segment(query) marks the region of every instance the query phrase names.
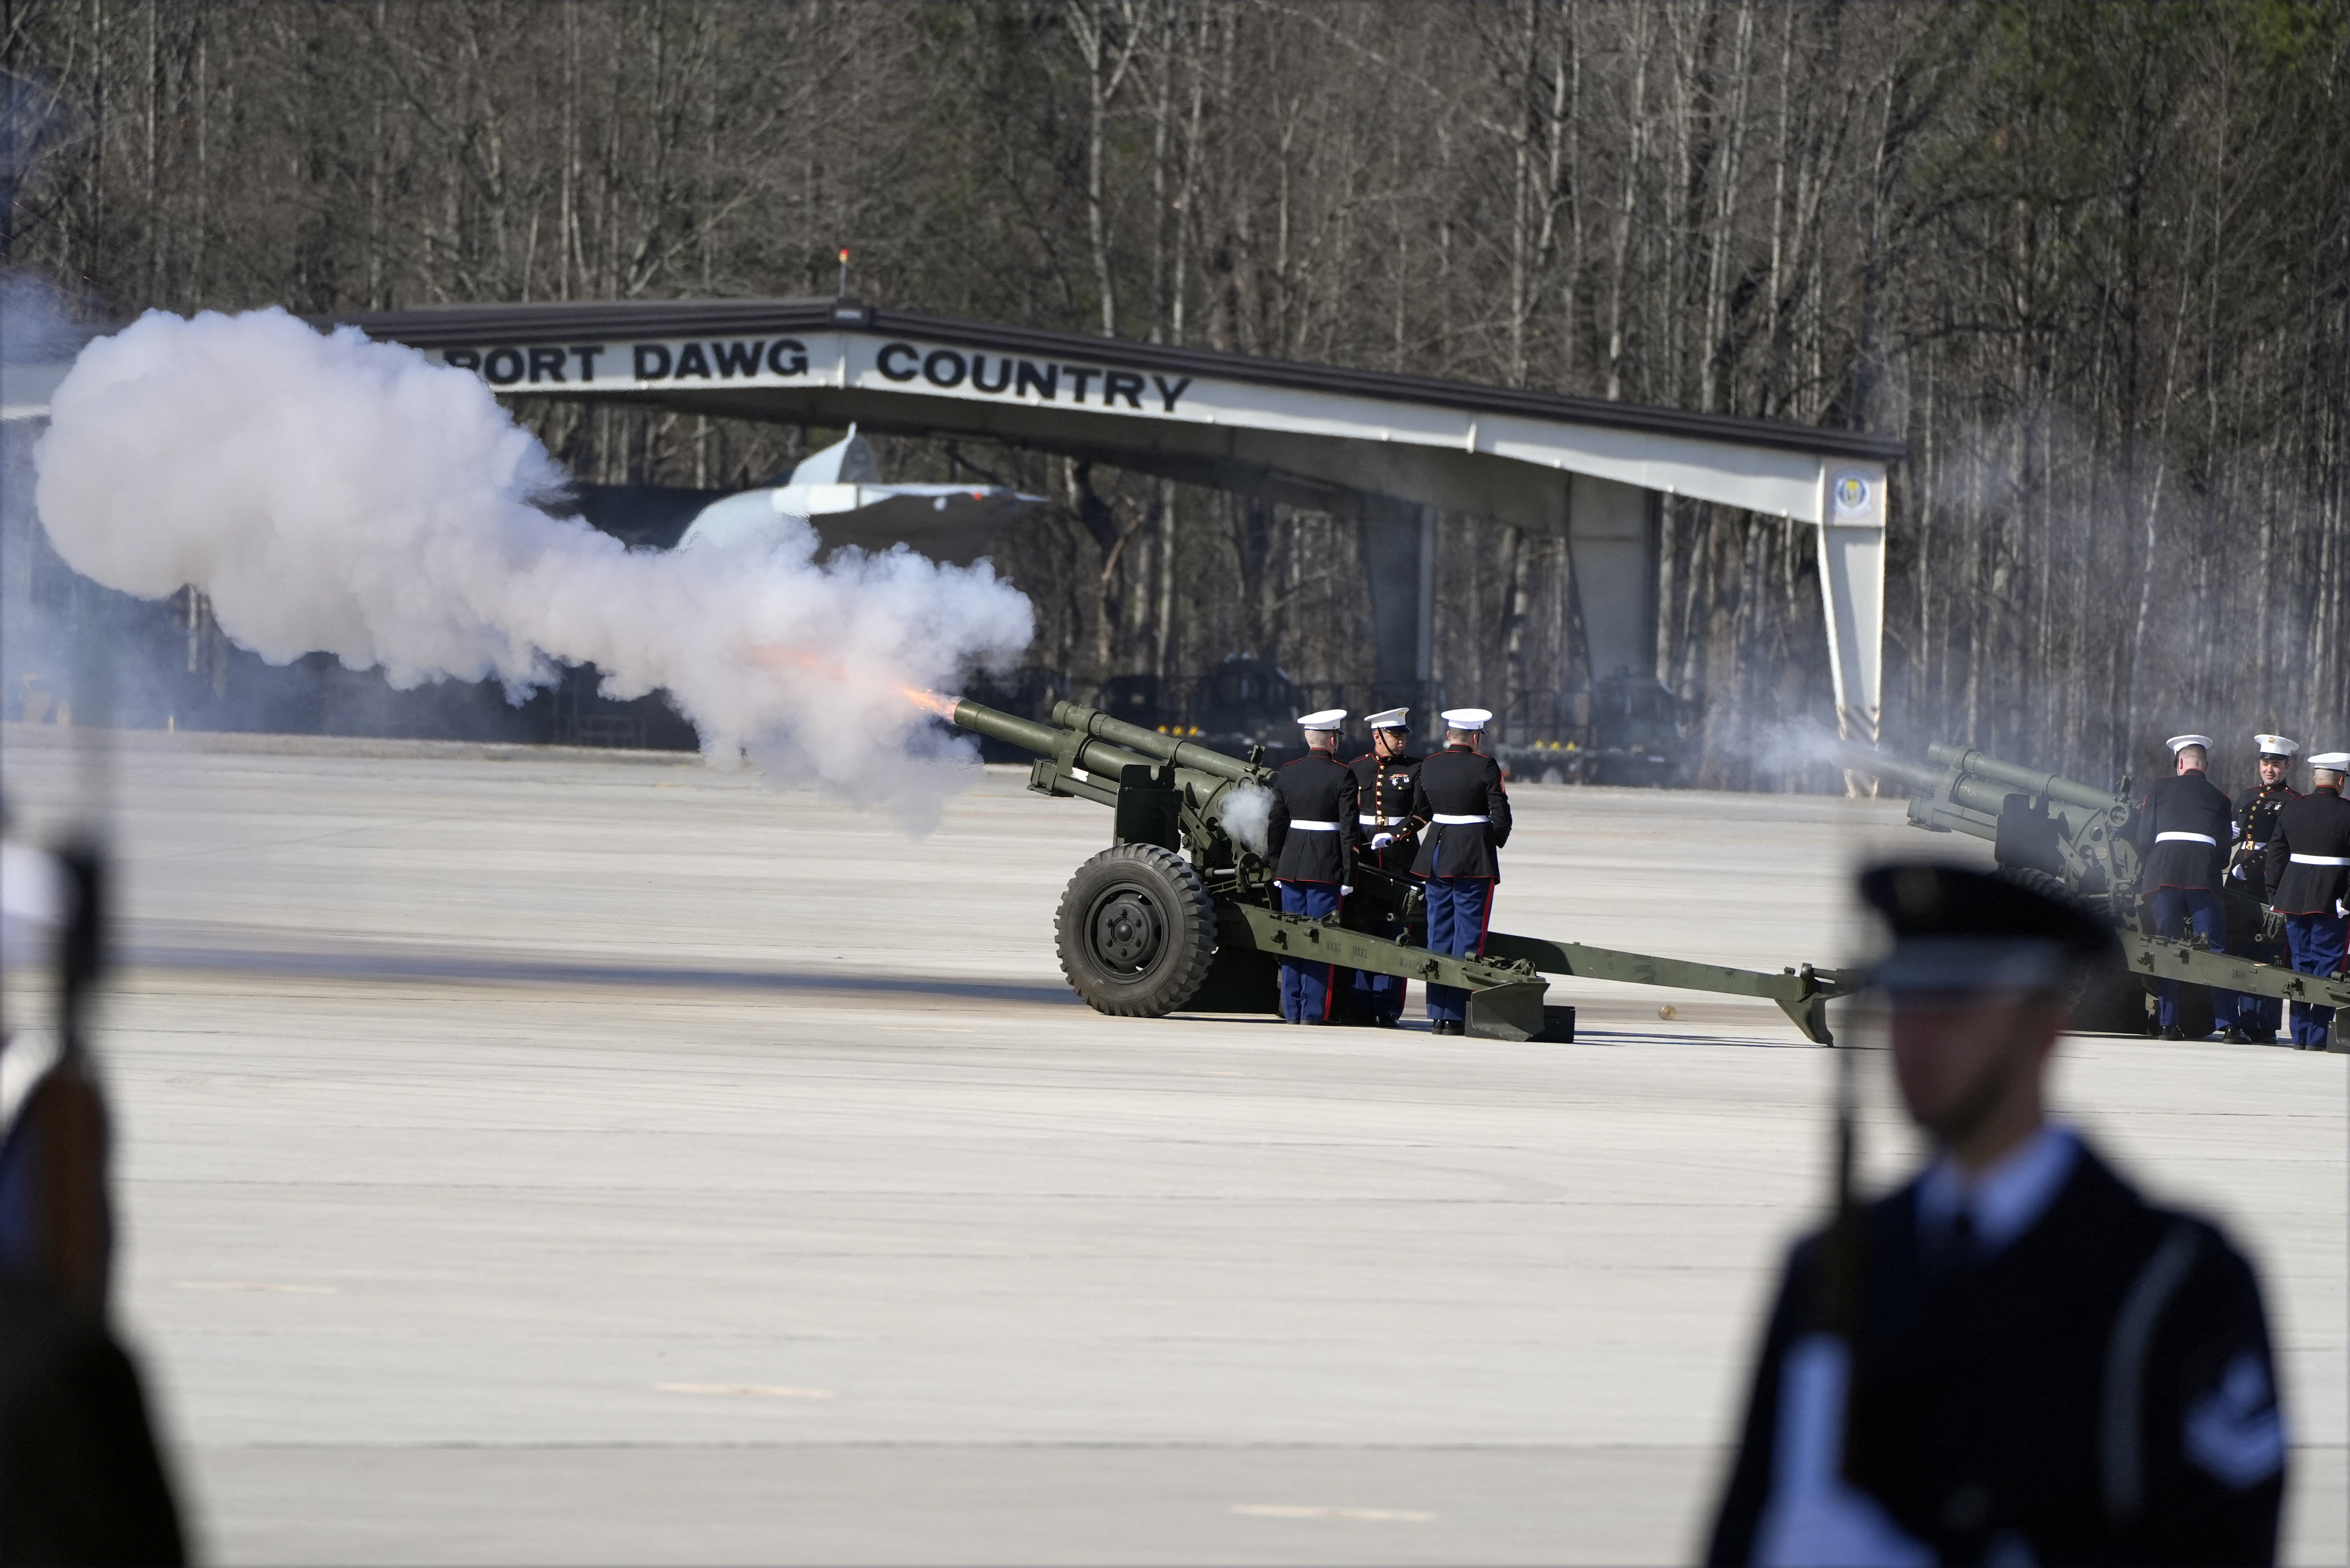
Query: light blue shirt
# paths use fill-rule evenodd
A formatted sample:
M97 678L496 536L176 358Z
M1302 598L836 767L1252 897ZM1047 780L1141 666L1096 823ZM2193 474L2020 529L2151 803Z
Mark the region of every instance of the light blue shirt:
M2079 1138L2070 1128L2053 1123L2044 1125L2021 1145L1983 1170L1969 1175L1950 1154L1940 1155L1921 1177L1917 1189L1917 1215L1921 1236L1947 1237L1962 1210L1971 1224L1980 1257L1993 1255L2029 1231L2045 1212L2071 1174L2080 1151Z

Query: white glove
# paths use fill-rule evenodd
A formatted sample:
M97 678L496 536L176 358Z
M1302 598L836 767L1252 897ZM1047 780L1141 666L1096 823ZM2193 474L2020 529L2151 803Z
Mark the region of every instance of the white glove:
M1355 890L1353 887L1348 885L1342 885L1340 888L1341 897L1351 896Z
M1840 1475L1850 1354L1843 1339L1815 1334L1797 1341L1785 1352L1780 1385L1774 1471L1770 1496L1757 1532L1752 1561L1768 1568L1928 1568L1935 1560L1930 1550L1901 1530L1873 1498L1845 1481Z
M1370 841L1370 847L1374 850L1382 850L1395 842L1396 836L1391 833L1382 832L1374 835Z

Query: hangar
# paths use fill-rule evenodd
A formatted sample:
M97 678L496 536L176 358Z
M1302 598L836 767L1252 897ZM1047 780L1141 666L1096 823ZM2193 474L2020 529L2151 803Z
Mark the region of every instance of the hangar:
M935 438L976 438L1357 517L1363 525L1379 689L1388 701L1417 701L1430 675L1435 512L1446 510L1566 538L1592 670L1656 673L1659 499L1677 494L1814 524L1840 731L1874 742L1879 711L1887 465L1904 453L1901 442L1871 434L958 319L842 298L640 301L437 306L338 318L477 373L496 390L536 397L613 400L683 413Z

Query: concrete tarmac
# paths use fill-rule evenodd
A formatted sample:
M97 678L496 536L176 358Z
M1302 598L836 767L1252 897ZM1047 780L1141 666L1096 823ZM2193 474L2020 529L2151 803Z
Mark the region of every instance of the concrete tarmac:
M1071 868L1107 843L1107 812L1025 794L1021 770L990 770L918 841L872 815L685 758L191 736L130 738L93 774L50 732L8 726L1 767L18 819L39 831L101 799L115 826L129 954L102 1024L120 1126L124 1322L143 1352L206 1557L248 1563L1676 1562L1697 1552L1777 1258L1825 1195L1828 1064L1766 1005L1595 984L1554 987L1584 1010L1575 1045L1520 1046L1229 1019L1109 1020L1073 1001L1052 955L1051 912ZM2345 1559L2345 1059L2253 1047L2085 1038L2068 1044L2057 1088L2065 1110L2150 1187L2228 1221L2264 1271L2295 1446L2287 1560ZM1874 848L1979 856L1981 846L1906 829L1897 803L1522 787L1496 928L1766 968L1855 955L1846 873ZM1866 1135L1874 1178L1890 1181L1915 1153L1873 1065Z

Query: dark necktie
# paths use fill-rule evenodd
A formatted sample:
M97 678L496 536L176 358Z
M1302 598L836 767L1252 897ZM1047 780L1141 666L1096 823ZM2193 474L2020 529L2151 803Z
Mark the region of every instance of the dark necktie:
M1950 1259L1957 1267L1971 1267L1980 1260L1981 1249L1980 1236L1969 1208L1962 1202L1954 1213L1950 1231Z

